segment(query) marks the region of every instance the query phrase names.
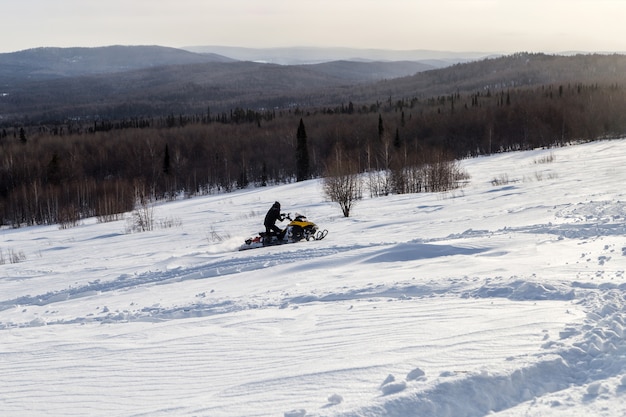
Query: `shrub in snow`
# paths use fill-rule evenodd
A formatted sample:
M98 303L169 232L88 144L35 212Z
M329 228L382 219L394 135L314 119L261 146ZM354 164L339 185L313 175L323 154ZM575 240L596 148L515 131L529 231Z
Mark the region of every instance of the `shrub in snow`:
M0 265L3 265L9 262L13 264L21 262L26 260L26 256L23 251L16 251L12 249L8 249L6 253L2 250L0 250Z
M154 211L153 206L150 202L148 194L143 186L137 186L135 190L135 198L136 202L134 211L132 213L131 218L127 219L126 233L141 232L152 231L154 227Z

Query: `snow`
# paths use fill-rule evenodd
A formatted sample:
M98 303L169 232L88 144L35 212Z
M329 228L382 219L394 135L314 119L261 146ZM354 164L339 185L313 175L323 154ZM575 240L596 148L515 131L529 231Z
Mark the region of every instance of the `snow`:
M472 177L466 187L444 194L395 195L358 201L350 218L343 218L339 206L324 199L319 180L165 203L154 206L155 231L129 234L127 220L102 224L91 218L74 228L62 230L55 226L0 230L0 308L0 415L5 416L374 416L613 416L626 414L626 217L626 139L469 159L460 162ZM330 234L323 240L237 252L244 240L261 230L263 217L275 199L281 201L284 212L301 212ZM20 262L10 263L11 255L19 255Z

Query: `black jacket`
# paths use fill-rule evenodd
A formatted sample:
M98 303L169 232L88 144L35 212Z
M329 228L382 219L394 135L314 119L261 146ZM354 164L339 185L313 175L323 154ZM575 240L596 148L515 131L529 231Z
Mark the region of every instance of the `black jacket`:
M275 202L267 213L264 220L264 226L269 227L273 226L276 222L277 220L281 220L280 205L278 202Z

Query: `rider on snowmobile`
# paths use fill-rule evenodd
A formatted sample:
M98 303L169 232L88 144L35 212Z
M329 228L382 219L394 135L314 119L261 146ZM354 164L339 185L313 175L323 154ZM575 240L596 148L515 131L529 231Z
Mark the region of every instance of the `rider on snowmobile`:
M272 233L276 235L279 240L283 239L285 234L285 230L282 230L275 224L277 220L282 222L285 218L285 215L280 213L281 209L280 202L276 201L269 210L266 215L264 221L264 225L266 229L266 236L271 237Z

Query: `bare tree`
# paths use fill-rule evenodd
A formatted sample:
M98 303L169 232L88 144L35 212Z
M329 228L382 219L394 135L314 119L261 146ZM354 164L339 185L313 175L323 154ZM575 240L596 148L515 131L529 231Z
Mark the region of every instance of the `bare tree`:
M340 205L344 217L349 217L352 208L356 201L362 197L362 189L361 178L358 169L358 164L352 159L346 156L340 147L336 146L334 152L328 162L326 168L323 184L324 193L331 201L336 202Z

